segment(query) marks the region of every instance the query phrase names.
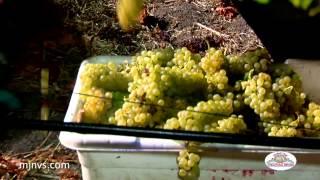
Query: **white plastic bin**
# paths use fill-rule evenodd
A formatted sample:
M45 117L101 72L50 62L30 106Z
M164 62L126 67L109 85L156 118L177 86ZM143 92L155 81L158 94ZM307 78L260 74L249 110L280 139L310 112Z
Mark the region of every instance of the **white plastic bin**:
M83 134L68 132L61 132L59 137L62 144L67 147L76 150L81 164L83 179L88 180L173 180L177 179L177 169L176 158L180 149L184 147L176 141L162 139L142 138L121 136L107 135ZM287 180L314 179L320 179L320 152L313 150L288 149L271 147L240 145L232 145L207 143L202 145L206 150L201 154L200 170L201 169L200 180L226 180L249 179L255 180L260 179ZM313 99L319 100L317 93L320 92L320 79L313 73L318 73L320 69L320 63L316 62L304 62L303 66L299 60L291 60L287 62L291 64L302 77L307 92L312 94ZM297 165L290 170L282 172L268 169L264 163L264 160L267 154L279 150L287 151L293 153L297 159ZM85 63L104 63L110 60L120 62L126 59L130 61L130 57L97 56L83 62L80 68L74 92L79 92L81 85L79 80L79 76ZM79 107L80 100L78 94L73 93L64 122L72 122Z

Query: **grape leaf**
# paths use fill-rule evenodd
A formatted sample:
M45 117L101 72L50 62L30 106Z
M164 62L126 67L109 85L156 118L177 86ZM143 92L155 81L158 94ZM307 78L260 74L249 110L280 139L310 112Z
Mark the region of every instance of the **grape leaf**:
M254 0L260 4L265 4L263 5L268 4L269 4L271 0Z
M299 8L301 3L301 0L290 0L291 3L297 8Z
M309 14L309 16L317 16L315 15L320 14L320 6L310 9Z
M305 10L308 9L313 1L314 0L302 0L301 3L301 8Z

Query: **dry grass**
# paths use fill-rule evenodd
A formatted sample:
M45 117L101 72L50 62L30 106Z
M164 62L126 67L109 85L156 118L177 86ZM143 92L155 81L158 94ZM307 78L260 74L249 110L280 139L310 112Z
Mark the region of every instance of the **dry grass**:
M51 179L66 179L75 180L80 179L81 176L79 168L80 166L76 153L70 150L66 149L57 142L50 141L53 135L52 133L48 133L46 138L40 143L38 147L31 151L19 153L12 152L8 152L0 155L0 179L44 179L42 178ZM57 163L61 164L68 163L71 168L65 169L23 169L19 168L20 163L38 163L36 164L45 163Z

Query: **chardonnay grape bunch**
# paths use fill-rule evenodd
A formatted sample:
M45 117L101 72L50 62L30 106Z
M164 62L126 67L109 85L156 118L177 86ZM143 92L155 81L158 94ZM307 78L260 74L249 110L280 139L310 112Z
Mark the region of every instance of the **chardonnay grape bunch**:
M83 122L90 122L133 127L158 128L172 130L191 131L211 133L234 133L239 134L248 132L248 122L257 123L261 132L268 136L290 137L319 136L320 122L320 105L309 101L302 88L302 83L298 75L291 69L285 66L273 65L265 48L247 52L241 55L224 55L222 50L212 48L208 49L204 56L191 53L186 47L178 49L160 49L149 51L143 51L133 56L131 63L115 64L111 62L104 64L85 64L80 77L82 85L83 117ZM181 152L177 160L179 168L178 174L181 179L196 179L199 175L199 168L200 158L198 153L187 150ZM246 109L252 109L249 113L244 113Z

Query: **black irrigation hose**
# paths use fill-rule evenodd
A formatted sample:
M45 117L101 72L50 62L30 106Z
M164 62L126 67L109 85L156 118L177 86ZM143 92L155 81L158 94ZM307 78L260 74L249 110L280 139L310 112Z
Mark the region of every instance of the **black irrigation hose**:
M75 132L87 134L107 134L127 136L132 136L150 138L172 139L177 140L195 141L202 142L210 142L230 144L255 145L265 146L282 147L290 148L313 149L320 149L320 138L293 138L273 137L269 137L258 135L225 134L223 133L204 133L196 132L180 131L157 129L136 128L128 127L123 127L107 125L78 123L67 123L55 121L32 120L26 119L8 119L5 124L5 127L13 129L30 129L39 130L62 131Z

